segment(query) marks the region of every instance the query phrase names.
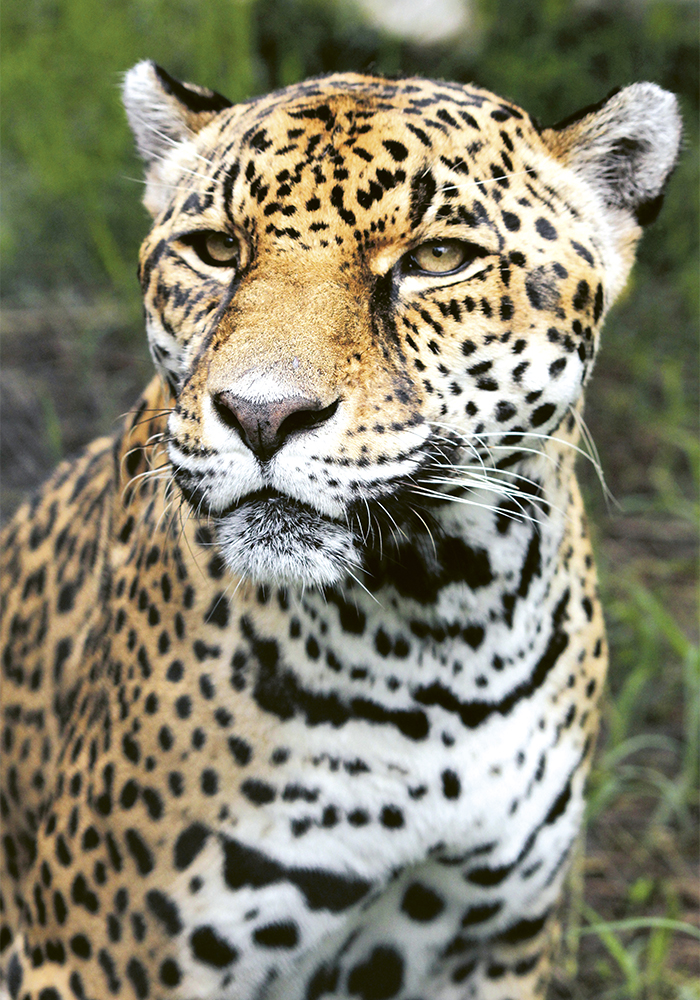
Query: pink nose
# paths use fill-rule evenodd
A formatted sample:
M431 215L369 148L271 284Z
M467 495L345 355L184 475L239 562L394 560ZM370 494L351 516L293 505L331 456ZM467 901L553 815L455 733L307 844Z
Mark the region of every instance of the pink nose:
M254 402L228 391L222 391L213 396L214 409L224 424L236 431L245 445L262 460L270 459L291 435L304 430L315 428L333 416L339 404L339 399L324 407L320 400L296 396L281 400Z

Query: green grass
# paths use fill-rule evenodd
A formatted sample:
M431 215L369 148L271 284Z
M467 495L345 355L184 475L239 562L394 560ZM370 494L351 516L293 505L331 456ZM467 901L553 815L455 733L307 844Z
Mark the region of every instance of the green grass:
M600 1000L698 997L696 971L675 967L674 944L681 935L695 942L695 950L700 953L700 929L681 918L679 894L672 873L692 880L698 797L698 707L700 700L700 658L697 645L690 642L679 624L648 588L615 580L616 597L606 603L614 637L618 624L623 624L628 641L630 629L640 664L624 674L615 698L608 699L604 707L606 738L592 775L589 805L589 829L594 831L619 814L633 816L635 836L631 869L639 872L627 888L626 899L616 900L617 911L627 914L618 920L605 919L581 899L575 921L578 936L595 933L608 956L596 958ZM683 714L677 730L666 723L667 732L640 732L649 702L661 700L663 709L676 703L680 687ZM617 667L613 643L612 680Z

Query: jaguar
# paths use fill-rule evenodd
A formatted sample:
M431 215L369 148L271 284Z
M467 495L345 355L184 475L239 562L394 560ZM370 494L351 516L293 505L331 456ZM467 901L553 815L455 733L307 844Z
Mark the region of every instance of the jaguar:
M604 316L626 283L642 227L654 218L676 159L681 127L675 98L652 83L636 83L546 129L516 105L473 85L347 73L316 78L237 105L144 60L125 75L124 104L146 172L144 202L154 221L139 256L146 326L156 374L114 437L99 439L66 463L22 507L3 532L0 820L2 824L1 994L14 1000L170 1000L463 1000L531 1000L545 996L556 950L563 888L576 853L606 664L606 644L591 546L573 465L582 443L582 407Z

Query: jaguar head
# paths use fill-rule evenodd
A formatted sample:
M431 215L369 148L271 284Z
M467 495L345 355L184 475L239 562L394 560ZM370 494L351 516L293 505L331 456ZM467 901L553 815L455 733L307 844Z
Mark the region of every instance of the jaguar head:
M650 83L634 85L559 127L542 130L521 109L479 88L414 79L398 81L350 74L319 78L237 106L203 88L181 83L146 61L128 72L124 93L127 112L147 169L145 202L155 221L142 247L140 267L151 353L173 396L167 444L175 480L195 515L212 523L223 559L235 574L266 584L331 585L361 569L369 555L401 537L426 548L437 533L463 533L537 480L531 469L577 408L593 362L603 315L626 281L641 226L653 214L676 156L680 126L674 98Z

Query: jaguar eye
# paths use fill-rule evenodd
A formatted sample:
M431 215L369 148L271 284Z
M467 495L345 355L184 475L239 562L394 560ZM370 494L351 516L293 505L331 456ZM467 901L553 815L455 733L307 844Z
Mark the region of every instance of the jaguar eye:
M235 237L223 232L211 231L192 233L183 241L192 246L202 262L210 266L221 267L236 267L240 257L240 249L239 242Z
M408 254L406 260L409 271L419 271L424 274L437 275L446 275L460 270L477 259L489 255L487 250L470 242L448 239L430 241L420 245Z

